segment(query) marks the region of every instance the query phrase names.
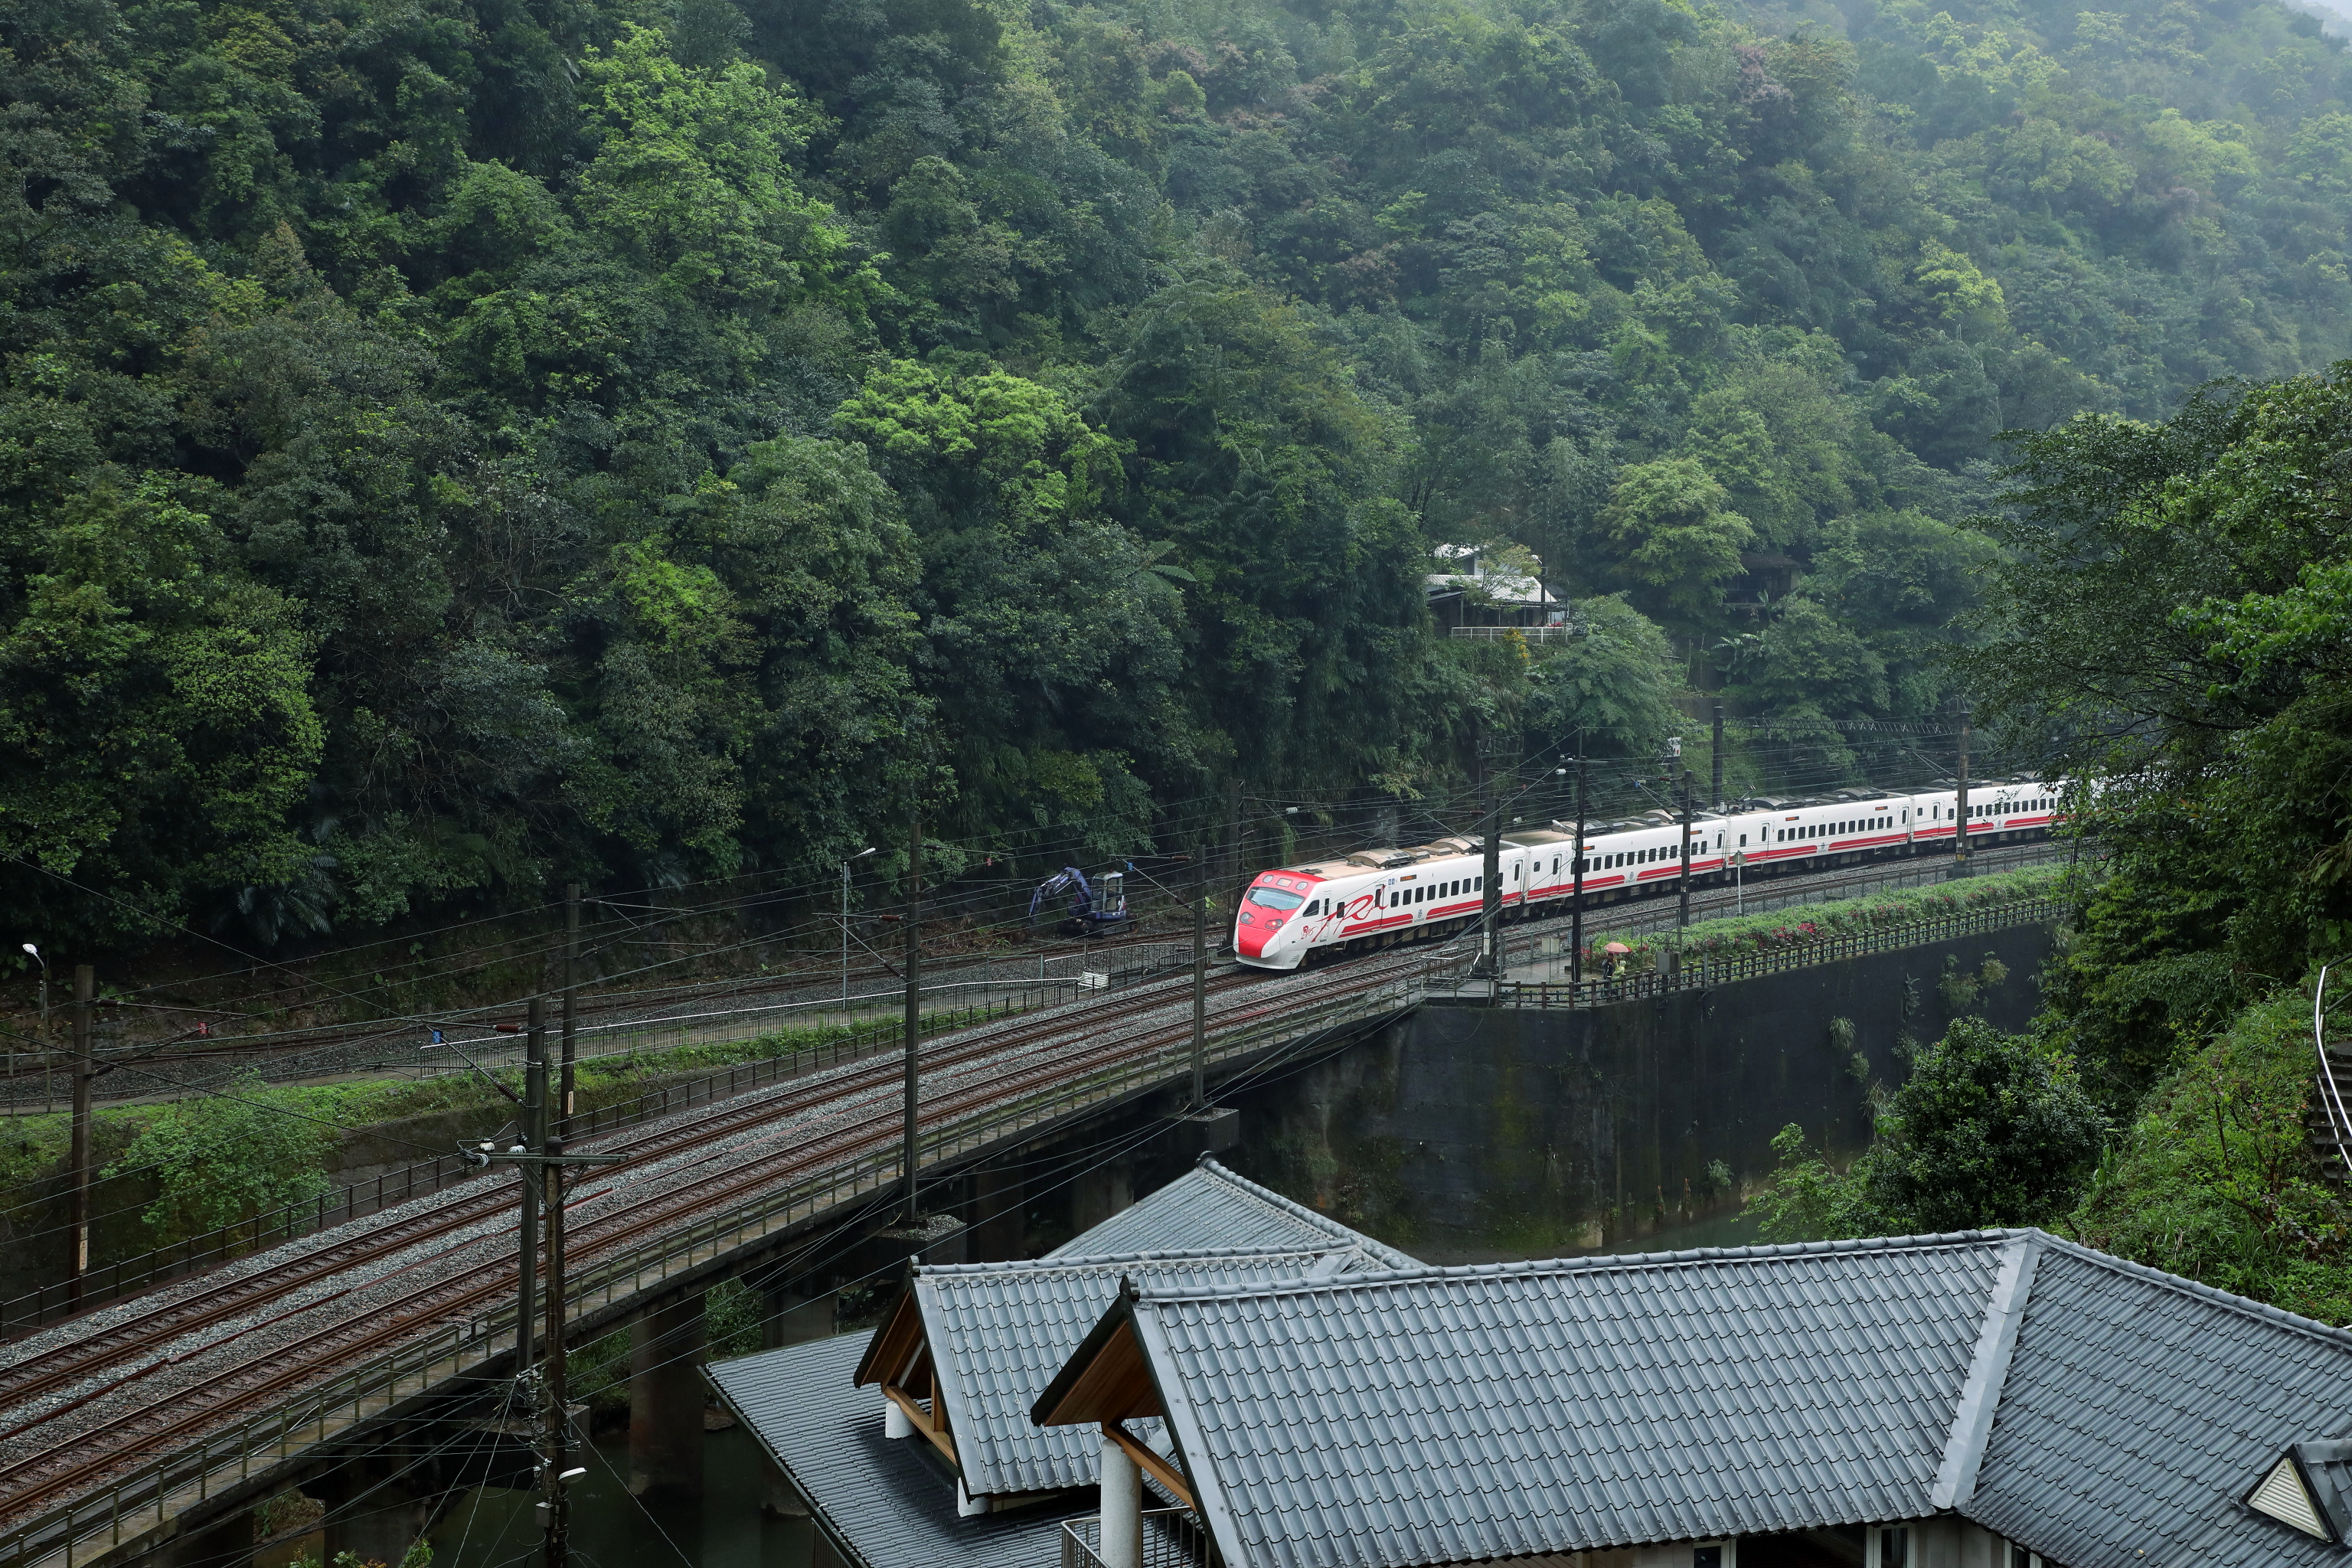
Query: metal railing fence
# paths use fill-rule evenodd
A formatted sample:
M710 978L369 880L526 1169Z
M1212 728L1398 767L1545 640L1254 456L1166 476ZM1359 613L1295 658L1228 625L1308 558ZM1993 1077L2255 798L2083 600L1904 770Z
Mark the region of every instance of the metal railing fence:
M1565 625L1553 626L1458 626L1451 628L1450 635L1454 639L1486 641L1507 641L1515 638L1530 643L1565 643L1580 638L1584 634L1581 627Z
M2056 919L2069 909L2063 900L2031 898L1850 932L1829 933L1801 942L1750 952L1701 956L1663 970L1620 977L1579 981L1501 982L1493 988L1493 998L1498 1005L1539 1008L1585 1008L1662 996L1792 970Z
M1143 1510L1141 1568L1202 1568L1211 1562L1211 1544L1204 1528L1190 1510L1173 1508ZM1101 1518L1097 1515L1065 1521L1059 1533L1060 1568L1108 1568L1100 1555Z
M51 1561L68 1568L176 1511L449 1382L481 1370L512 1350L514 1311L511 1305L488 1315L420 1331L412 1342L360 1362L268 1411L228 1424L190 1446L144 1461L96 1493L20 1522L0 1535L0 1568L28 1568ZM571 1316L581 1321L901 1181L901 1152L893 1149L858 1157L574 1269L566 1283ZM1496 999L1521 1006L1590 1006L1651 996L2056 918L2066 907L2057 899L2032 899L1818 940L1771 952L1710 958L1683 970L1576 984L1502 983ZM951 1121L925 1133L917 1158L925 1166L1189 1073L1192 1048L1184 1042L1167 1046ZM1211 1065L1230 1063L1278 1044L1402 1014L1434 991L1458 990L1469 944L1460 942L1379 984L1211 1035L1204 1051Z
M0 1301L0 1341L101 1305L441 1190L480 1173L455 1153L415 1163L152 1250L100 1264L85 1275L78 1305L67 1282L55 1281ZM572 1118L572 1138L588 1137L896 1048L903 1019L893 1016L869 1021L839 1037L795 1048L786 1054L719 1069ZM1086 989L1082 977L1049 981L953 1011L955 1028L1062 1004L1067 992ZM649 1048L635 1047L579 1059L605 1061Z
M492 1313L420 1331L411 1342L363 1360L268 1411L229 1423L188 1447L146 1460L92 1495L24 1520L0 1534L0 1568L72 1567L175 1512L446 1384L486 1367L513 1349L512 1304ZM857 1158L573 1269L567 1278L568 1313L576 1322L861 1197L895 1187L902 1179L901 1152L896 1148ZM918 1146L918 1164L931 1165L1010 1134L1188 1074L1192 1049L1187 1042L1158 1049L952 1121L928 1132ZM1364 990L1210 1036L1205 1053L1212 1065L1259 1051L1286 1036L1302 1037L1402 1012L1434 985L1449 984L1467 951L1433 953L1431 963Z
M124 1068L95 1078L92 1090L101 1102L173 1099L219 1085L241 1071L258 1068L272 1085L322 1081L369 1072L423 1080L471 1070L452 1050L423 1051L425 1023L320 1026L258 1035L218 1037L200 1052L161 1054L153 1041L115 1040L120 1021L109 1024L97 1056ZM762 982L738 977L614 993L583 988L584 1016L575 1030L578 1058L585 1061L734 1041L806 1020L822 1027L829 1016L863 1020L898 1013L904 988L896 984L840 996L823 979L802 974L762 991ZM1066 995L1089 989L1088 973L1108 989L1190 964L1190 942L1125 941L1092 952L955 960L921 988L928 1004L955 1009L984 1004L989 995L1052 991ZM69 1061L57 1053L16 1050L0 1054L0 1111L57 1110L70 1087ZM509 1009L483 1009L438 1020L475 1060L494 1068L520 1067L520 1034L496 1030L489 1015ZM725 998L754 994L730 1006Z

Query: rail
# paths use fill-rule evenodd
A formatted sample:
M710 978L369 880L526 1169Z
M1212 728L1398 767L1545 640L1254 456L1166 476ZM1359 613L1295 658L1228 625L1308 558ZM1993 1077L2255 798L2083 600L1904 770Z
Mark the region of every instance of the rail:
M421 1331L409 1343L357 1363L270 1410L229 1423L187 1447L143 1461L102 1489L37 1515L0 1533L0 1568L76 1567L180 1511L457 1379L474 1373L512 1351L514 1308ZM860 1198L895 1188L903 1178L902 1151L893 1148L856 1158L571 1271L567 1279L568 1315L577 1323ZM1008 1135L1181 1077L1190 1069L1191 1045L1168 1045L930 1130L918 1142L918 1165L936 1164ZM1284 1036L1312 1036L1400 1013L1453 977L1467 958L1465 943L1360 990L1215 1032L1203 1044L1211 1066L1256 1053Z
M99 1075L91 1087L100 1101L170 1099L203 1089L240 1070L266 1064L272 1083L319 1081L365 1070L427 1079L471 1070L451 1052L426 1059L416 1052L425 1024L405 1020L374 1028L329 1025L267 1034L218 1037L199 1051L159 1055L152 1041L100 1045L100 1061L119 1058L136 1071ZM896 1014L905 994L900 985L840 996L824 981L782 976L776 984L735 977L694 984L583 995L588 1010L575 1027L579 1060L591 1060L741 1039L747 1024L786 1026L793 1016L821 1019L827 1015ZM956 997L1051 990L1065 994L1119 984L1190 965L1190 942L1129 939L1087 951L1038 955L1034 961L1004 957L956 960L946 974L921 986L923 995L961 1007ZM58 1110L58 1085L70 1086L70 1073L54 1069L58 1052L0 1052L0 1112L25 1114ZM478 1061L498 1068L520 1065L520 1031L494 1025L479 1011L436 1018L447 1032L474 1031L460 1042ZM720 1005L749 991L759 998ZM1047 973L1047 964L1068 967L1066 973Z
M1632 975L1570 982L1500 982L1490 994L1496 1005L1537 1008L1589 1008L1656 997L1858 957L2052 920L2067 912L2067 903L2053 898L2031 898L1852 932L1834 933L1782 947L1730 955L1710 955L1665 969Z
M481 1173L455 1153L408 1165L161 1247L98 1266L84 1276L78 1301L68 1282L55 1281L0 1301L0 1342L121 1299L442 1190ZM903 1022L896 1017L876 1021L842 1038L814 1043L781 1056L741 1064L663 1086L642 1096L572 1117L572 1138L593 1136L895 1048ZM957 1028L1051 1005L1074 983L1050 982L1015 997L956 1010Z
M1212 1562L1210 1542L1202 1526L1190 1510L1179 1508L1147 1510L1142 1512L1141 1568L1198 1568ZM1098 1515L1064 1521L1059 1533L1059 1568L1108 1568L1100 1553L1102 1521Z

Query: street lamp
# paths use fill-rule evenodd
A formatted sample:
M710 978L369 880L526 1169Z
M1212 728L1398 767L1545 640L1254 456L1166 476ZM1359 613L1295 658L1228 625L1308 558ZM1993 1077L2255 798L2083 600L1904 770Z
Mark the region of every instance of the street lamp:
M53 1108L54 1093L46 1026L48 1015L48 968L46 960L35 943L26 941L21 944L22 951L33 957L41 969L39 986L39 1017L42 1027L45 1111ZM10 1075L13 1079L13 1051L10 1052Z
M850 864L877 852L877 847L868 847L839 863L841 874L841 947L840 977L841 1003L845 1012L845 1023L848 998Z
M41 979L39 984L39 1015L41 1022L46 1026L48 1012L47 998L48 971L46 960L35 943L27 942L21 944L23 951L35 959L41 968Z

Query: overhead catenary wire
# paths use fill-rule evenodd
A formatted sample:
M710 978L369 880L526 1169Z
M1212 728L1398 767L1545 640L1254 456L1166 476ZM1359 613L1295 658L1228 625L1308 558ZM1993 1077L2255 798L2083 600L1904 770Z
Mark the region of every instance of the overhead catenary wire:
M613 985L686 964L716 962L752 948L771 948L779 942L790 943L797 933L829 932L838 927L830 917L816 916L782 930L754 933L731 942L683 943L678 953L652 958L624 970L599 975L591 983L596 992L608 993ZM336 1037L352 1045L393 1040L407 1030L458 1025L513 1007L513 999L420 1014L414 1011L396 1013L380 1027L340 1031ZM668 910L664 919L690 919L728 912L740 914L747 906L832 889L830 877L819 877L797 887L784 886L699 905L682 905ZM1181 842L1213 837L1221 826L1215 802L1204 796L1180 804L1202 808L1188 817L1171 815L1162 825L1163 837L1174 837ZM1606 814L1613 773L1639 796L1645 775L1658 770L1643 758L1595 759L1602 801L1598 814ZM1395 798L1384 793L1309 804L1305 809L1336 819L1397 805ZM984 835L954 842L967 855L990 847L1005 848L1003 835ZM231 1047L256 1044L254 1036L224 1036L207 1043L206 1050L217 1056ZM974 939L1021 927L1020 921L1008 919L971 927ZM610 931L588 935L591 954L626 939ZM371 986L335 987L337 995L362 1003L378 989ZM1421 810L1448 812L1450 803L1441 795L1423 796ZM537 933L530 939L545 946L537 955L546 958L560 936L551 931ZM510 949L493 945L482 964L514 957ZM478 968L478 964L441 969L443 979ZM1057 836L1064 847L1078 847L1074 831ZM791 973L762 975L763 983L779 984ZM1268 807L1283 797L1255 797ZM1326 832L1339 830L1340 823L1335 820L1323 827ZM1041 833L1036 837L1042 842L1055 842L1057 837ZM307 1029L311 1036L331 1026L320 1025ZM378 939L361 946L360 951L390 939ZM751 984L751 976L740 976L739 983ZM955 897L969 898L970 888Z

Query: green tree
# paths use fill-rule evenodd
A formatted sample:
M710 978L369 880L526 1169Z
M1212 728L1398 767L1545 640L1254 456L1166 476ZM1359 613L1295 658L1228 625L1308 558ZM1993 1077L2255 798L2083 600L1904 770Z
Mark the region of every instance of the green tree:
M326 1165L340 1142L333 1129L265 1103L257 1097L266 1092L258 1073L242 1072L224 1090L162 1110L141 1131L105 1174L152 1169L160 1194L142 1216L159 1246L212 1230L243 1224L272 1210L314 1198L327 1189Z
M1667 735L1681 733L1688 723L1674 700L1682 689L1682 671L1664 631L1617 595L1579 600L1575 611L1584 634L1564 644L1542 644L1526 672L1529 689L1523 721L1530 742L1571 752L1580 738L1592 753L1650 758L1658 754Z
M1693 458L1666 458L1622 468L1600 521L1619 553L1622 570L1642 585L1643 595L1654 605L1689 617L1702 616L1719 601L1721 583L1739 572L1739 552L1755 538L1748 521L1728 508L1729 495Z
M2337 487L2314 482L2352 437L2352 374L2332 374L2206 394L2162 426L2085 416L2025 446L2011 514L1992 526L2011 548L1979 618L1990 640L1960 659L1973 684L2015 723L2072 734L2063 770L2108 781L2090 805L2113 866L2057 975L2051 995L2090 1060L2126 1104L2163 1071L2180 1045L2216 1026L2236 999L2227 985L2181 984L2189 972L2280 976L2340 950L2352 931L2352 890L2340 873L2352 804L2344 793L2347 752L2340 722L2352 609L2334 591L2352 527Z
M2056 1223L2072 1210L2099 1157L2107 1123L2068 1058L2033 1037L2006 1035L1973 1018L1960 1018L1939 1042L1916 1055L1908 1076L1879 1111L1873 1144L1843 1172L1807 1153L1802 1130L1790 1125L1772 1141L1779 1164L1772 1185L1749 1202L1768 1240L1799 1240L1888 1233L1923 1233Z
M2245 1008L2209 1039L2182 1053L2101 1164L2075 1222L2083 1239L2109 1251L2331 1322L2352 1319L2352 1206L2319 1168L2304 1122L2313 1086L2310 1003L2295 991Z
M138 902L169 919L215 889L290 883L303 876L311 855L286 826L321 755L321 726L310 692L310 650L292 606L278 595L223 570L231 553L213 519L184 505L159 480L127 489L95 463L56 473L5 531L5 598L0 598L0 847L58 875L135 893ZM149 934L133 910L86 909L98 934ZM54 886L37 877L16 889L33 909L58 907ZM91 486L76 496L57 493L68 483Z
M2071 1210L2098 1157L2106 1124L2095 1102L2081 1084L2072 1060L2033 1037L2005 1035L1978 1019L1957 1019L1942 1040L1918 1054L1880 1119L1877 1137L1867 1158L1866 1188L1872 1206L1910 1230L1925 1232L2053 1223Z

